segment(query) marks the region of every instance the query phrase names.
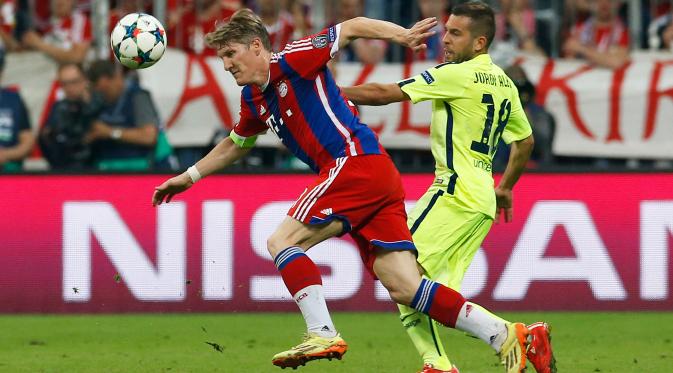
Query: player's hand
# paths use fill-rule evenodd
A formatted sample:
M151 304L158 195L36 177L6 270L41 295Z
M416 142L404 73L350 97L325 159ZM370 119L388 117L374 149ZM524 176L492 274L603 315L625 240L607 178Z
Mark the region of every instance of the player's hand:
M495 187L496 201L496 205L495 224L499 223L500 219L500 215L504 212L505 220L506 223L511 222L513 218L513 210L512 206L513 198L512 190L508 189L502 189L499 187Z
M400 45L410 48L415 52L427 49L427 45L423 42L428 38L437 32L431 29L436 26L438 21L435 17L431 17L419 21L415 24L402 35L401 40L398 41Z
M158 206L164 202L169 203L175 194L180 193L190 188L193 184L192 180L186 172L185 172L166 181L159 186L155 187L155 190L153 194L152 201L153 206Z

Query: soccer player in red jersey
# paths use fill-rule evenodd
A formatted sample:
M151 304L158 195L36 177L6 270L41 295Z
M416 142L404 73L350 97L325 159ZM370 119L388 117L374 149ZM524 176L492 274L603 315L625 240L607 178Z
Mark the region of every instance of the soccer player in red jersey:
M421 41L432 35L430 29L436 25L436 19L421 20L409 30L388 22L360 17L348 20L290 44L277 54L272 51L268 35L260 18L248 9L238 11L215 31L206 36L206 42L217 50L226 70L232 74L238 85L242 86L240 120L231 133L208 154L185 172L166 181L154 190L153 205L169 202L177 193L185 191L201 178L224 168L245 155L254 144L257 135L268 130L276 134L290 151L314 170L319 176L305 190L290 209L287 216L267 241L268 249L289 291L303 314L308 330L303 343L273 356L272 363L281 367L296 367L314 359L339 358L347 351L347 345L335 328L325 302L320 272L304 251L329 238L349 232L358 245L363 261L371 274L379 278L395 302L410 306L449 327L455 327L459 318L470 314L470 322L459 322L468 333L479 319L498 323L477 310L465 313L466 301L458 292L433 281L422 278L416 263L416 250L406 223L403 190L399 173L371 130L359 120L341 94L325 64L340 50L355 38L370 38L390 41L419 50L426 47ZM520 330L503 331L491 337L525 351L528 330L524 327Z

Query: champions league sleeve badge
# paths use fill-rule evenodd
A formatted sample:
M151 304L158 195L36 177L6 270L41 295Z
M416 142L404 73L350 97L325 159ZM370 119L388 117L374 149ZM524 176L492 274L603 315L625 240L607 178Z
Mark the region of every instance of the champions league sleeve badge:
M327 46L328 44L328 39L327 35L318 35L312 38L312 45L316 48L323 48Z

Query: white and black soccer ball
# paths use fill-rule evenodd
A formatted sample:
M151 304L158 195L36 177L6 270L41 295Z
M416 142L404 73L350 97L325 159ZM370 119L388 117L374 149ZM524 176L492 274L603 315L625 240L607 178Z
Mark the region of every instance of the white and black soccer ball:
M161 58L165 51L167 43L167 39L165 30L162 24L154 17L150 15L142 13L130 13L122 18L116 25L111 34L111 47L114 54L121 64L132 69L139 69L146 68L153 65Z

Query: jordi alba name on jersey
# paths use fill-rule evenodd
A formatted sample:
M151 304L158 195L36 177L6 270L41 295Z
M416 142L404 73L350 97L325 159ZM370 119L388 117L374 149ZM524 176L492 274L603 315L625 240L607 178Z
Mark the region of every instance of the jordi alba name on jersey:
M360 122L355 109L342 95L326 65L338 50L340 24L316 34L288 44L283 51L273 54L270 63L270 75L267 85L261 88L255 85L246 85L241 92L241 103L240 120L230 135L236 144L243 147L253 146L257 135L268 130L272 131L293 154L307 164L316 172L340 157L370 154L385 154L376 136L367 126Z

